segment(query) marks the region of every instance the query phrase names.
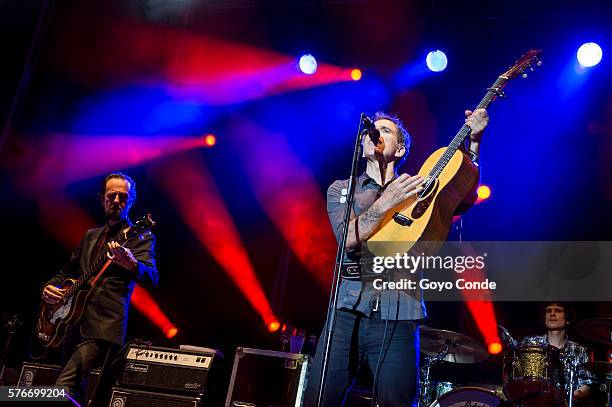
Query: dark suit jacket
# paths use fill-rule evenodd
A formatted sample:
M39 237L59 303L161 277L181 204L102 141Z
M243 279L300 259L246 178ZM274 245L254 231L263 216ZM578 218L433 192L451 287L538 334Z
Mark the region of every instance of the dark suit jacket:
M131 240L125 245L139 262L136 272L131 272L113 263L105 272L94 288L81 320L80 329L81 336L85 338L102 339L122 346L125 339L129 302L136 282L143 287L155 287L158 282L158 272L156 268L154 248L155 240L153 233L147 232L138 238ZM85 234L79 246L72 254L69 261L56 276L49 280L46 284L58 285L67 278L77 278L89 265L93 261L92 254L94 247L104 231L104 227L88 230Z

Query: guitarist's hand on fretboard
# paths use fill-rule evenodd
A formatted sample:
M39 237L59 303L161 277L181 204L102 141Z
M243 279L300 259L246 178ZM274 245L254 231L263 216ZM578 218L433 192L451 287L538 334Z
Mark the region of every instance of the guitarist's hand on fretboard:
M469 110L465 110L465 117L466 115L465 124L471 128L470 138L471 142L476 143L480 143L484 130L487 126L489 121L489 117L486 109L480 108L482 109L477 109L473 112Z
M115 263L126 269L131 271L135 271L138 266L138 262L132 253L129 249L122 246L118 243L114 241L108 242L108 249L109 259L111 259L113 263Z
M55 304L61 301L64 295L65 289L58 288L53 285L47 285L44 289L42 294L42 298L46 303L51 304Z

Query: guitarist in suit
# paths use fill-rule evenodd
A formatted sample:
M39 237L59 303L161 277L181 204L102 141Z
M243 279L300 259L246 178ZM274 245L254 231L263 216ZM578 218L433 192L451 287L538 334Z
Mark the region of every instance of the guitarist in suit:
M131 225L128 214L136 198L136 184L130 177L122 173L110 173L103 181L101 198L106 218L105 226L87 231L81 241L80 245L72 254L68 262L57 275L47 282L42 293L42 298L45 302L53 304L62 300L65 290L58 288L65 279L78 277L89 264L106 252L113 262L93 288L79 325L70 334L73 343L78 344L64 366L55 385L67 387L70 395L78 400L83 397L82 390L84 380L93 369L109 361L125 340L129 301L136 282L144 286L156 286L158 282L158 272L156 268L154 248L155 237L148 231L137 239L132 239L123 247L116 242L121 234Z
M423 303L398 290L375 290L371 284L342 278L338 295L337 311L322 407L335 407L341 405L359 368L367 364L374 378L373 395L381 407L411 406L416 394L418 355L415 348L419 320L425 318L425 308ZM422 176L397 175L397 168L407 156L411 139L399 118L380 112L374 116L374 125L381 135L376 145L368 136L364 138L364 156L367 162L365 172L356 179L354 205L348 229L347 244L347 261L359 262L357 251L362 242L366 242L383 220L387 212L422 190ZM341 238L348 191L348 180L337 180L327 190L327 206L330 222L337 240ZM466 123L471 129L470 146L464 152L477 160L481 136L488 123L488 116L485 109L478 109L473 112L465 111ZM318 345L311 372L304 405L308 407L316 406L325 340L321 340Z

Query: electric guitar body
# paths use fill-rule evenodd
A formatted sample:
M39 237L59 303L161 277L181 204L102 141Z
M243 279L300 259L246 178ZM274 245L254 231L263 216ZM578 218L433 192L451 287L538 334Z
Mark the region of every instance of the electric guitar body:
M65 301L54 304L49 304L43 301L39 308L37 330L38 337L42 344L47 347L56 347L60 345L66 336L70 327L75 325L81 319L91 291L88 287L83 287ZM75 286L78 280L70 279L65 279L59 288L64 289L69 289Z

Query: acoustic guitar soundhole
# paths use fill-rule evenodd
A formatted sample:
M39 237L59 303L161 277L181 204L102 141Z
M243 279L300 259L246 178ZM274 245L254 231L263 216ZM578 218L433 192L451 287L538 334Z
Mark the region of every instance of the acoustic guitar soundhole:
M436 194L439 184L438 182L434 182L433 186L426 197L424 199L417 201L417 202L412 211L411 216L413 219L417 219L421 217L426 211L431 204Z

